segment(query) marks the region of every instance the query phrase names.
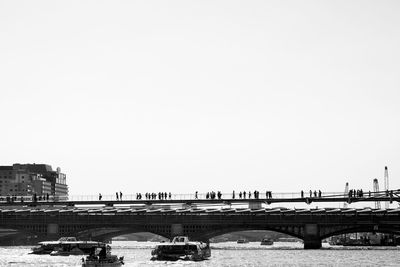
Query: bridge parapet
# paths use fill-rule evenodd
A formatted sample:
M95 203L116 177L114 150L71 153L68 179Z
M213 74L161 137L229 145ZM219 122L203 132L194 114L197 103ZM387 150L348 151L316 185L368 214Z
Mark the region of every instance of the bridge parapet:
M189 200L206 199L207 193L198 193L196 198L196 193L183 193L179 194L173 193L170 197L168 192L165 197L159 198L158 194L155 198L145 198L141 192L142 198L138 199L138 193L133 193L129 194L122 194L122 200L127 200L131 201L136 200L175 200L182 201ZM37 201L43 202L48 201L99 201L99 195L79 195L57 196L51 196L43 196L37 197ZM288 199L301 198L301 192L273 192L271 197L267 197L266 192L260 194L259 199L275 198L278 199ZM253 193L255 192L250 192L251 196L249 197L249 191L246 190L247 196L239 197L239 192L235 193L235 197L233 198L233 193L221 193L221 199L255 199ZM115 194L101 195L101 200L106 201L121 201L120 197L117 199ZM33 202L33 196L15 196L16 200L15 202L20 202L22 197L24 202ZM324 192L322 196L344 196L343 192ZM7 202L7 198L11 198L8 196L0 196L0 202ZM218 199L217 195L214 199ZM207 199L212 200L211 197ZM304 196L307 197L308 195Z

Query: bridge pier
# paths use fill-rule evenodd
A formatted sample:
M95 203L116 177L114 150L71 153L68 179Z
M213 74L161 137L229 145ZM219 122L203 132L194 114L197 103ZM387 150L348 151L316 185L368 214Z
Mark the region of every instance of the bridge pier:
M322 246L322 242L320 238L304 238L304 249L320 249Z
M304 249L320 249L322 246L322 241L319 234L319 226L316 224L306 224L304 227L304 239L303 237L304 245Z
M181 224L172 224L171 227L171 238L176 237L174 236L184 235L183 225Z

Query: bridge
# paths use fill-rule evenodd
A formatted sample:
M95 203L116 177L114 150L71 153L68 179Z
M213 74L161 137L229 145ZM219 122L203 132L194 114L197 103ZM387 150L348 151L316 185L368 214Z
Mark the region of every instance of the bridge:
M304 249L313 249L320 248L322 239L339 234L359 232L378 232L396 234L400 234L400 208L386 209L362 208L321 208L295 209L271 207L267 204L279 202L287 203L289 199L266 198L260 199L215 199L211 200L190 198L185 200L170 199L162 200L151 200L97 201L93 200L79 201L59 201L4 202L0 203L0 228L14 230L23 235L35 235L41 240L50 240L65 236L76 236L83 239L106 240L119 235L138 232L149 232L170 238L176 235L186 235L195 240L207 241L213 237L231 232L250 230L270 230L290 235L304 240ZM329 197L332 202L347 201L399 201L397 194L356 198L345 196L306 198L295 198L290 201L313 201L327 202Z

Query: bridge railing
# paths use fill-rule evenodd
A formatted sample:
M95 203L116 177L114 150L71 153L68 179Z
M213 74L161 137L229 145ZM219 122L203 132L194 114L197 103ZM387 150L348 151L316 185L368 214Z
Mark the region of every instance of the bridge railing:
M57 201L96 201L100 200L99 195L76 195L60 196L45 195L41 196L36 196L36 202ZM186 200L207 199L207 193L197 193L197 198L195 193L178 194L166 192L164 192L161 199L168 200ZM302 196L300 192L272 192L270 197L260 191L258 199L276 198L283 199L301 198ZM19 202L29 202L34 201L34 196L0 196L0 202L6 202L10 201ZM141 193L142 198L138 199L137 194L138 193L122 194L122 200L127 200L132 201L137 200L160 200L158 193L153 193L156 198L146 198L145 193ZM246 191L246 196L243 192L236 192L234 198L237 199L255 199L254 192ZM110 201L121 200L121 196L118 191L118 199L116 194L111 194L101 195L101 201ZM323 192L321 197L329 197L333 196L338 197L343 197L344 193L332 192ZM233 192L229 193L221 193L221 199L233 199ZM303 197L309 197L309 194L304 193ZM311 196L314 197L314 190ZM214 199L218 199L217 194ZM212 199L210 195L208 199ZM238 195L241 193L241 196Z

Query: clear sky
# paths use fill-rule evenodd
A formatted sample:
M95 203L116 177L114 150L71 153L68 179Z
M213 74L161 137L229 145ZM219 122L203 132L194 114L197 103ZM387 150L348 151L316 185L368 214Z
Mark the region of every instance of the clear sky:
M382 189L384 166L389 166L391 188L400 189L400 1L158 1L0 1L0 165L19 163L47 163L66 172L71 194L112 194L116 191L127 193L163 190L172 193L217 190L268 190L284 192L306 190L343 191L345 182L350 182L350 188L372 190L372 178L378 178Z

